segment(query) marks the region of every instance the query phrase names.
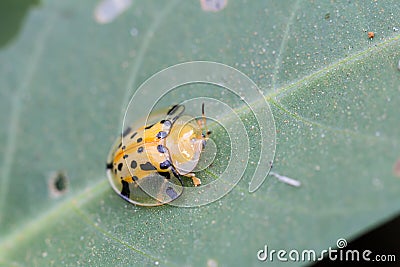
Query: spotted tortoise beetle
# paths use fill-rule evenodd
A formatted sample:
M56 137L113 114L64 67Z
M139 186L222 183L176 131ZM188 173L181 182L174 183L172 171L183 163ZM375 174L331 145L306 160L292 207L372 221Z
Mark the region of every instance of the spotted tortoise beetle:
M181 177L188 177L192 179L194 186L199 186L201 182L192 171L195 169L211 132L207 129L203 102L202 107L202 116L199 120L184 114L185 105L173 105L164 116L147 119L154 122L136 129L132 126L126 128L111 149L107 159L107 175L112 188L125 200L133 204L143 206L155 206L167 203L179 197L183 191L183 183Z

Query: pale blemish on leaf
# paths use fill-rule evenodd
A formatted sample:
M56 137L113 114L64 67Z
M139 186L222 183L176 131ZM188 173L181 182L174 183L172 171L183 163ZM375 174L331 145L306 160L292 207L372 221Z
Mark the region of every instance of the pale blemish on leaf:
M400 158L398 158L393 167L393 172L396 177L400 177Z
M102 24L106 24L111 22L120 15L126 10L128 9L132 2L131 0L101 0L95 8L94 13L94 17L97 23Z
M226 7L228 1L226 0L200 0L201 6L201 7L204 11L211 12L218 12L222 10Z
M207 267L218 267L218 262L214 259L208 259L207 262Z

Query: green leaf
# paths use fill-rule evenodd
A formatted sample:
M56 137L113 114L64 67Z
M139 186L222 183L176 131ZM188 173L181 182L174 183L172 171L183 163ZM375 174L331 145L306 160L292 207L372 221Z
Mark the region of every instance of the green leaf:
M120 266L154 265L167 266L239 266L265 264L257 260L257 252L266 245L271 249L314 249L318 252L335 246L338 238L351 239L399 212L400 180L393 167L400 157L399 136L400 71L397 66L400 59L400 7L397 1L370 2L256 1L228 1L226 7L217 12L205 12L198 1L137 1L108 24L97 23L94 14L98 1L43 1L18 21L5 16L0 33L4 41L0 53L0 153L0 264L8 266L87 265ZM123 113L131 94L148 77L168 66L192 60L206 60L219 62L235 67L250 77L259 87L273 110L277 132L277 147L273 170L278 174L298 179L303 184L298 188L291 187L270 176L255 193L248 193L248 185L257 163L258 133L250 130L257 125L250 113L243 114L252 143L250 162L240 183L227 195L214 203L196 208L180 208L167 205L151 208L133 206L120 199L109 186L104 168L107 153L119 131ZM217 132L213 140L223 148L211 170L199 173L206 180L224 170L224 156L229 154L224 132ZM194 87L187 98L200 94ZM235 100L226 99L235 103L237 111L244 110ZM375 33L374 39L367 39L368 30ZM173 103L174 98L166 96L166 102ZM139 118L143 107L137 106ZM280 265L276 257L271 264ZM20 31L10 35L10 29ZM12 23L13 28L3 26Z

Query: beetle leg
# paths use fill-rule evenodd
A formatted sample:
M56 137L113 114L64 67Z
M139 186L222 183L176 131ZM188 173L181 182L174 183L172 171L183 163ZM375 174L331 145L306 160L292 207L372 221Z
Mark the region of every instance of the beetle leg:
M194 186L196 186L196 187L200 185L201 185L201 180L199 178L195 177L195 174L193 173L189 173L184 175L184 176L191 178L193 182Z

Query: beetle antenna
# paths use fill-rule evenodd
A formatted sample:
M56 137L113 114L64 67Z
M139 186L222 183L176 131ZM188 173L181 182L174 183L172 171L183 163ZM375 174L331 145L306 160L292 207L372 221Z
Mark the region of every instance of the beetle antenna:
M205 105L206 104L202 103L202 120L203 128L204 126L206 131L205 138L209 138L209 136L211 133L211 131L209 131L207 126L205 114Z

